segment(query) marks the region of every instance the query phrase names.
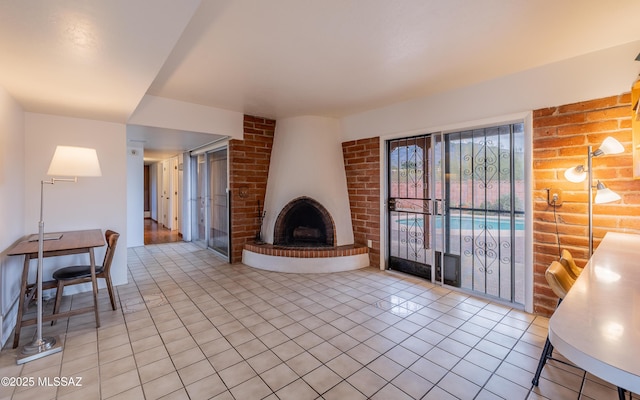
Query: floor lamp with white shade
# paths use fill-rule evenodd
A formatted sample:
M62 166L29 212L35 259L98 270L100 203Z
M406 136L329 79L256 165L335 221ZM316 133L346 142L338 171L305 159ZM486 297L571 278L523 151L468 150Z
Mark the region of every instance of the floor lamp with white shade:
M594 181L592 167L592 159L601 155L618 154L624 152L624 147L619 141L612 137L607 137L598 149L593 152L592 146L588 146L587 151L588 162L586 170L582 164L568 169L564 173L566 179L576 183L581 182L588 178L588 252L589 258L593 253L593 204L602 204L620 200L620 196L606 187L598 180L594 186ZM593 199L593 189L596 188L596 195Z
M44 206L44 184L54 184L58 182L77 182L77 177L91 177L102 176L96 150L91 148L67 146L57 146L47 172L47 176L61 176L66 178L58 178L52 177L49 181L41 180L40 213L38 236L38 254L36 284L37 290L37 325L36 336L32 343L24 346L17 360L18 365L61 351L62 346L58 337L43 337L42 332L42 276L43 272L44 226L43 212Z

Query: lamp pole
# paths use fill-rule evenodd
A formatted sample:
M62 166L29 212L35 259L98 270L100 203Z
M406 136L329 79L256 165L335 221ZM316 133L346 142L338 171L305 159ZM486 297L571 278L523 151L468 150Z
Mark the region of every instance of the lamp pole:
M575 167L565 170L565 178L571 182L578 183L583 181L586 177L588 180L588 252L589 258L593 253L593 204L607 203L613 201L620 200L620 196L608 189L599 180L595 186L593 179L592 162L593 157L610 154L618 154L624 152L624 146L613 137L607 137L595 152L590 144L587 148L587 168L585 172L583 165L579 165ZM598 194L593 199L593 190L594 186L598 190Z
M44 184L55 184L55 178L50 181L41 180L41 184L40 215L38 235L38 253L36 283L37 307L37 316L36 337L31 344L25 345L20 355L17 360L17 364L22 364L61 351L62 347L61 343L57 337L42 337L42 313L43 309L42 298L43 263L44 243L44 222L43 218L44 196Z
M587 167L588 177L588 254L590 258L593 253L593 216L592 205L593 201L592 197L593 191L593 183L592 160L592 146L588 146L588 163Z

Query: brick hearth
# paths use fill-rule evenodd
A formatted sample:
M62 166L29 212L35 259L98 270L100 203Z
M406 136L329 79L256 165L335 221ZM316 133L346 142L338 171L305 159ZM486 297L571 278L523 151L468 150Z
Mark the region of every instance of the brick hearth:
M269 244L246 243L244 247L245 250L259 254L273 256L299 258L316 258L339 257L344 257L362 254L367 254L369 249L363 245L348 245L333 247L322 248L316 247L292 247L280 246Z

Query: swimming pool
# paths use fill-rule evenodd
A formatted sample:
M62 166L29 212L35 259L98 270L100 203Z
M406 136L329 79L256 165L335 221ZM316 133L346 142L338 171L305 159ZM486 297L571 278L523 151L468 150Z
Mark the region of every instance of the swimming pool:
M511 221L507 216L500 218L496 216L490 216L486 217L482 216L477 216L463 215L461 216L450 216L448 219L449 225L449 229L474 230L480 230L484 229L491 230L511 230ZM403 225L412 225L422 227L424 223L424 219L421 215L414 218L402 218L397 220L397 223ZM514 222L514 230L524 230L524 218L516 218ZM442 217L436 217L436 228L439 229L442 225Z

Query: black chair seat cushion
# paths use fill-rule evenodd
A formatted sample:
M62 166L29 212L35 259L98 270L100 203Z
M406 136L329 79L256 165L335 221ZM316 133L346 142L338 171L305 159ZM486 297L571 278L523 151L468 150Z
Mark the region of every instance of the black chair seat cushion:
M56 270L53 274L53 278L56 280L69 280L86 277L91 277L90 265L77 265L63 268ZM96 266L96 275L102 272L103 268L102 266Z

